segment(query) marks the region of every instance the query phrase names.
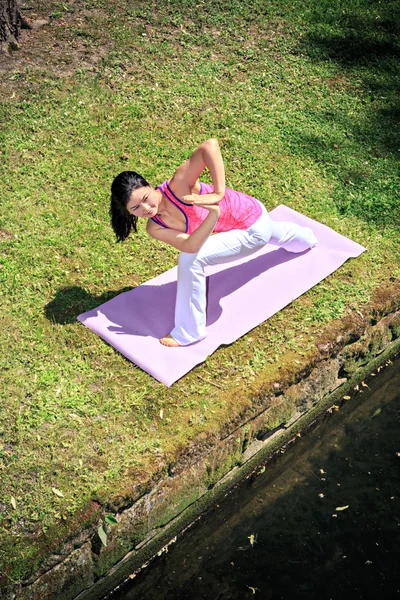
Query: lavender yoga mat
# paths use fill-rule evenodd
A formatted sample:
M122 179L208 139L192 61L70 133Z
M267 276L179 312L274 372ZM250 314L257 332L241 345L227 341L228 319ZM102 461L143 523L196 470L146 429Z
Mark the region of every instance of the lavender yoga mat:
M300 254L287 253L284 249L268 244L250 257L226 264L208 267L207 337L201 341L186 347L166 348L158 340L173 329L177 271L176 267L130 291L122 293L95 309L80 315L78 319L138 366L167 386L175 382L223 344L231 343L264 321L339 268L349 258L358 256L366 249L327 227L281 204L269 213L271 218L278 221L290 221L312 228L318 239L318 246Z

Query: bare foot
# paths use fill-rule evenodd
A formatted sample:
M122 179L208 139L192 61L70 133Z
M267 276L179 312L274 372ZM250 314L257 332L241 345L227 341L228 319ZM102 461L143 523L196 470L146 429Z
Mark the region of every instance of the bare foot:
M163 346L174 347L179 347L180 345L169 333L168 335L163 338L162 338L159 340L161 344L165 345Z

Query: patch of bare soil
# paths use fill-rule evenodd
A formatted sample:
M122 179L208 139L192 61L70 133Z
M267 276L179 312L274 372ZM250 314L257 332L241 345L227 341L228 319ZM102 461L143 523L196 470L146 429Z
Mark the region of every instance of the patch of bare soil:
M13 87L12 82L21 79L19 75L27 71L39 71L59 77L66 77L70 76L79 70L96 71L100 60L108 55L109 49L104 41L100 45L98 39L98 28L100 23L106 21L107 17L106 13L98 9L84 9L85 3L79 0L73 0L68 3L68 10L38 9L31 5L22 6L22 15L32 29L21 29L18 49L0 52L0 73L4 74L2 84Z

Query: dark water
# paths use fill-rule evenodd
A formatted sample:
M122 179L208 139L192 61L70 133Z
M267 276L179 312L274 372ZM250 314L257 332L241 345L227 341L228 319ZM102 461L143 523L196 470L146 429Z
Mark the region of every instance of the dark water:
M329 599L400 599L400 359L385 367L377 377L370 377L367 381L369 388L362 386L355 396L284 453L276 462L249 479L225 498L213 512L207 515L186 532L178 542L133 579L110 596L110 600L171 600L196 599L219 600L308 598Z

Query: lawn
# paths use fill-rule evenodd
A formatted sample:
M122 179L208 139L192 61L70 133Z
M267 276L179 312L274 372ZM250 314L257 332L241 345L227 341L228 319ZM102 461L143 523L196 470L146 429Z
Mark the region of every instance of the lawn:
M53 550L63 537L85 525L90 500L95 501L100 515L132 503L132 481L169 466L188 443L206 432L215 432L248 409L266 381L277 381L286 365L305 364L330 323L373 303L377 293L397 286L400 269L400 126L400 6L394 1L349 0L244 2L239 0L75 1L64 3L33 0L24 14L30 18L47 17L50 23L27 36L20 49L0 58L0 195L1 366L0 445L0 570L9 581L24 578L42 561L38 546ZM124 244L115 244L108 217L109 187L114 176L125 169L139 170L154 186L167 178L198 144L208 137L217 137L224 155L228 185L257 197L270 209L282 203L322 222L367 247L367 251L233 345L221 348L168 390L76 321L78 314L175 266L178 252L146 237L143 226Z

